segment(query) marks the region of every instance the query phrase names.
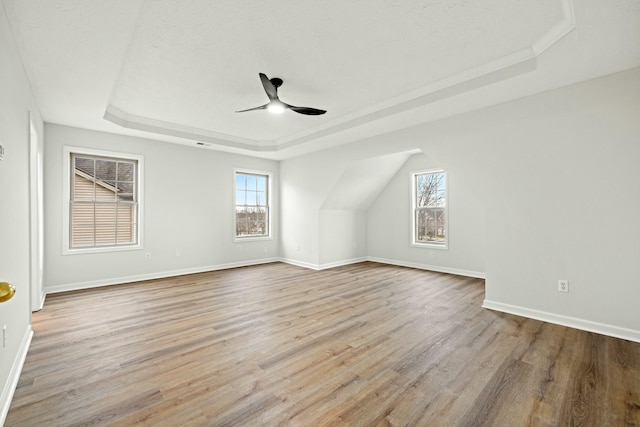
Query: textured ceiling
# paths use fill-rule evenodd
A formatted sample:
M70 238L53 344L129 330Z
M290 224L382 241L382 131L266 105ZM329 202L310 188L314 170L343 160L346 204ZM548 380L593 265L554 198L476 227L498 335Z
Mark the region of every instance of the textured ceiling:
M582 0L575 10L571 0L428 0L418 1L366 0L317 2L294 0L263 1L199 0L4 0L4 5L38 103L47 122L142 136L188 144L204 141L209 147L277 158L293 155L456 113L528 94L527 90L511 91L507 85L480 100L463 98L477 90L528 73L539 74L530 89L538 91L640 64L640 51L630 40L640 40L640 9L638 0L607 2ZM287 111L278 117L265 111L238 113L233 112L268 102L258 77L259 72L285 80L278 93L284 102L329 110L324 116L306 116ZM603 52L622 38L628 46L618 46L606 69L597 64L596 52L584 42L589 35ZM565 43L565 50L549 73L540 57L547 49ZM593 68L571 73L566 54ZM582 18L585 26L583 32L576 31ZM452 99L459 99L458 105L446 104Z

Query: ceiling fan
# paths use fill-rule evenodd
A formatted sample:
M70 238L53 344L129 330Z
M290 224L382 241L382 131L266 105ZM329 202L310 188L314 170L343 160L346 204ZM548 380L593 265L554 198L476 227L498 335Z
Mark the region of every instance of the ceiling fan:
M269 79L264 73L258 73L265 91L269 99L269 103L261 106L238 111L235 112L242 112L267 109L269 111L273 113L282 113L285 109L289 109L300 114L309 115L320 115L326 113L326 110L324 110L308 107L299 107L284 103L278 98L277 89L282 85L283 80L277 77Z

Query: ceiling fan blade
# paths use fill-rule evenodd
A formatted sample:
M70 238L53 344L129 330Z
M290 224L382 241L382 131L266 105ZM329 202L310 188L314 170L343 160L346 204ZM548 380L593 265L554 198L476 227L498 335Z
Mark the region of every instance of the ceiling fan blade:
M273 84L269 78L263 73L259 73L260 78L264 89L267 95L271 101L276 100L278 100L277 89Z
M308 107L300 107L287 104L282 102L278 97L277 90L283 83L282 79L276 78L269 79L264 73L259 73L259 76L264 89L269 99L269 103L261 106L238 111L235 112L242 112L266 109L273 113L281 113L283 109L289 109L297 113L305 115L321 115L326 113L326 110L324 110Z
M267 108L269 104L265 104L265 105L260 106L243 110L236 111L236 113L251 111L258 110L262 110L267 109Z
M286 104L285 104L287 108L288 108L300 114L309 115L321 115L327 112L326 111L326 110L317 109L309 107L299 107Z

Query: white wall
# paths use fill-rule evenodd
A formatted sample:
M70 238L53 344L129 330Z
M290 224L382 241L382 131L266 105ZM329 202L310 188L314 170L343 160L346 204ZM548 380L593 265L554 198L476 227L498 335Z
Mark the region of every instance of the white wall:
M640 341L640 220L640 69L634 69L533 97L484 112L480 115L487 125L479 130L478 137L486 151L485 159L494 158L486 179L487 221L486 302L487 306ZM557 279L569 279L570 293L562 294L557 291Z
M443 135L434 134L426 137L408 132L402 139L420 139L424 153L414 155L409 160L389 183L385 190L369 209L367 219L367 252L370 259L390 263L484 278L485 268L485 210L481 195L483 190L479 173L482 166L477 160L477 154L473 151L465 148ZM443 169L447 172L449 219L448 249L439 249L411 246L412 232L411 226L412 210L411 173L431 169Z
M452 142L446 133L440 135L434 125L434 133L425 139L425 127L418 127L377 137L287 160L281 161L282 217L282 255L288 261L316 268L323 268L365 258L379 261L483 277L485 272L484 250L485 212L478 199L482 186L477 173L485 168L477 159L477 155L466 146ZM450 186L450 223L456 225L450 229L450 249L446 251L410 247L411 217L410 181L409 175L412 171L435 167L447 169ZM462 134L473 133L464 126L456 125L456 130ZM409 155L421 150L428 154Z
M384 142L377 145L355 143L282 161L280 165L281 189L281 253L284 261L312 268L324 268L366 259L366 211L383 189L386 184L408 158L410 149L399 149Z
M4 8L0 7L0 140L5 150L4 160L0 161L0 280L13 284L16 288L16 295L10 300L0 304L0 327L7 326L7 340L5 348L0 348L0 425L3 424L31 336L29 240L29 116L33 118L36 131L42 140L42 120L13 39L5 13Z
M322 209L319 214L319 268L328 268L335 265L340 265L353 262L362 261L366 260L366 211L360 210L336 210Z
M332 183L325 179L324 170L318 167L317 162L291 160L280 162L280 190L281 200L280 213L281 235L281 256L289 262L311 267L319 264L319 210L324 199L323 195L327 193L331 187ZM328 166L333 170L333 165ZM337 180L337 175L332 178Z
M402 264L429 264L439 268L485 272L487 280L485 306L550 321L640 341L640 220L640 69L619 73L433 123L367 140L367 145L376 146L383 140L396 146L417 145L425 154L412 157L367 212L368 257L390 259ZM423 167L441 167L448 171L450 198L450 246L448 251L434 251L434 258L429 258L429 250L409 248L409 172ZM570 293L557 292L557 279L570 280Z
M45 152L45 291L50 292L137 280L269 261L277 258L279 249L278 229L278 162L137 138L48 124L45 128L46 145ZM144 250L88 254L62 255L63 224L62 215L66 205L62 196L62 186L68 184L63 168L63 149L64 145L144 155ZM274 181L272 202L274 209L273 238L268 240L233 243L233 192L234 168L244 168L272 172ZM145 259L146 252L151 254L150 261Z

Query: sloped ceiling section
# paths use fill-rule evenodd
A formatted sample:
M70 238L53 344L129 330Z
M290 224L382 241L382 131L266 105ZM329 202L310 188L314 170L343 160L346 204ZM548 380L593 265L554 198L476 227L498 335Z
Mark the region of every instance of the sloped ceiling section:
M421 151L414 150L358 160L348 165L330 192L321 209L326 210L367 210L371 204L383 190L388 183L412 155Z

